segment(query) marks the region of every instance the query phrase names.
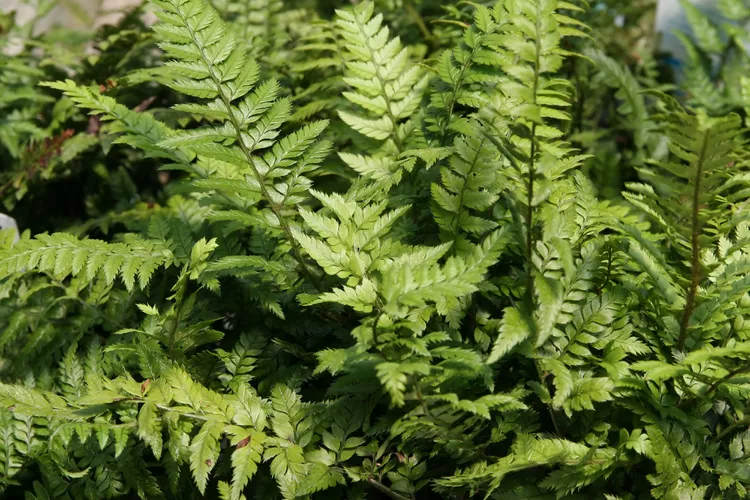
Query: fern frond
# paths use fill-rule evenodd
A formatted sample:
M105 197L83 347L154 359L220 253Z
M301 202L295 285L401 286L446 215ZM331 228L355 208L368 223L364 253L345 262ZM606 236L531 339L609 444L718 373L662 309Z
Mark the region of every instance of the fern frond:
M636 145L639 149L645 147L649 139L649 134L654 132L655 127L650 119L642 89L639 83L628 67L624 67L614 60L601 52L593 52L586 55L595 62L597 69L602 75L606 84L618 91L614 95L622 102L616 110L620 113L629 117L626 126L633 132Z
M90 114L100 116L102 120L111 123L109 132L113 134L122 134L117 137L116 142L125 144L141 149L150 156L172 160L178 164L187 166L193 158L189 153L173 152L158 146L159 142L172 134L172 130L165 124L157 120L149 112L139 112L132 110L121 104L111 97L100 94L98 90L81 86L69 79L64 81L52 82L44 82L42 85L61 91L75 102L80 108L90 110Z
M492 12L494 22L499 24L496 50L503 54L498 57L500 69L509 76L500 80L495 88L483 93L485 104L479 114L487 129L485 135L510 162L509 176L511 197L524 215L518 232L524 235L530 294L533 287L531 280L531 263L536 246L538 221L537 210L553 193L552 186L569 171L578 167L588 156L574 154L575 150L562 140L563 133L558 124L571 119L567 109L570 101L569 82L555 76L569 52L560 47L563 37L584 36L577 26L576 21L558 12L561 7L557 1L520 0L511 4L498 4Z
M140 287L145 288L154 272L161 266L169 266L173 260L172 252L156 242L133 237L126 243L108 243L97 240L80 240L66 233L56 233L51 235L39 235L35 239L21 240L11 248L0 252L0 275L7 276L15 273L33 271L47 272L59 279L69 276L81 276L90 281L102 274L108 283L112 283L116 277L120 277L128 290L132 290L137 280Z
M178 1L156 1L163 10L160 14L162 23L154 27L162 41L160 46L176 60L167 63L171 75L166 84L179 92L209 100L206 108L194 107L193 111L210 119L220 110L226 117L223 124L179 133L160 144L173 149L188 144L199 154L237 165L240 180L243 176L249 190L258 192L268 204L268 213L264 218L269 227L284 234L292 247L292 252L303 270L309 274L291 230L292 224L285 210L285 204L296 201L296 195L309 184L303 174L313 169L325 156L326 148L318 148L308 153L316 139L327 125L325 121L310 124L278 141L280 127L289 117L289 101L276 99L277 85L271 81L256 87L259 76L259 67L248 55L235 33L227 28L213 9L202 0ZM215 183L220 179L216 176L209 187L221 191L223 185ZM194 138L206 138L206 145L194 144ZM259 150L267 150L261 157L253 154Z
M207 421L202 426L191 442L190 449L191 453L190 458L190 467L199 490L201 494L205 494L208 477L215 465L219 455L221 434L224 426L221 422Z
M696 116L677 110L667 117L667 128L670 141L669 147L676 160L657 164L658 169L643 169L643 176L657 186L658 190L632 185L639 195L627 194L629 199L648 213L660 224L675 243L674 249L686 260L690 276L689 284L684 285L682 293L685 303L680 320L680 332L677 344L680 350L684 347L693 324L692 316L701 299L698 295L699 287L705 275L700 259L703 249L713 245L717 237L730 231L715 222L727 208L725 199L720 193L721 185L734 177L738 187L745 182L736 175L744 170L744 166L738 162L738 149L741 145L740 135L741 119L733 113L722 119L713 119L700 112Z
M714 24L701 10L691 3L685 0L680 0L680 4L686 14L687 20L700 47L705 51L719 53L722 51L724 45L721 39L718 28Z
M444 240L449 241L457 252L465 251L470 236L480 237L496 227L497 223L485 217L499 197L499 193L504 180L499 171L502 163L498 159L499 153L489 140L483 136L480 124L475 124L475 136L457 136L454 145L454 154L450 157L449 165L441 168L441 184L433 184L431 189L433 201L432 211L436 222L444 233Z
M240 38L254 54L261 55L267 50L272 48L277 44L277 40L282 37L282 30L280 24L280 16L284 7L282 0L215 0L213 4L227 22L237 27Z
M299 106L290 118L294 122L310 119L315 116L324 114L329 115L337 109L346 105L346 99L341 95L347 90L347 85L344 81L344 75L346 67L345 52L341 36L333 22L321 20L314 20L310 25L310 32L301 38L294 50L299 54L301 60L293 64L292 69L302 75L306 76L310 83L307 88L301 89L294 97L295 104Z
M405 171L411 171L415 163L413 158L399 156L416 144L412 139L417 137L412 117L417 110L428 82L428 77L419 65L410 64L411 55L408 48L402 46L399 38L390 38L390 29L383 25L383 15L374 15L374 4L367 0L351 10L337 10L336 26L346 52L346 68L343 81L351 89L342 93L350 103L351 110L342 110L338 113L341 120L376 146L364 148L370 155L338 153L342 160L361 175L374 181L373 189L383 188L388 189L400 182Z
M336 23L351 60L347 62L348 73L344 80L354 90L343 93L346 98L366 113L339 112L341 119L360 133L377 140L390 139L399 153L404 151L404 127L401 122L409 119L419 104L423 90L427 84L427 78L417 65L406 68L409 61L409 50L402 46L398 38L389 39L389 28L382 26L382 15L374 15L374 3L364 2L352 11L338 10Z
M461 116L460 107L464 106L470 109L478 109L486 101L482 88L502 80L500 68L507 61L508 53L496 50L496 33L502 30L503 21L498 21L488 7L477 5L472 24L465 29L461 40L455 48L444 51L440 56L436 67L438 78L433 84L434 89L430 96L430 106L426 113L427 130L434 133L441 146L449 143L449 136L456 132L450 129Z
M492 233L465 258L454 256L449 258L443 266L428 265L414 268L410 265L395 265L385 270L381 289L386 311L393 314L397 312L401 306L423 307L428 302L436 303L439 311L446 312L447 302L455 298L475 292L488 268L496 262L507 243L506 235L500 230Z

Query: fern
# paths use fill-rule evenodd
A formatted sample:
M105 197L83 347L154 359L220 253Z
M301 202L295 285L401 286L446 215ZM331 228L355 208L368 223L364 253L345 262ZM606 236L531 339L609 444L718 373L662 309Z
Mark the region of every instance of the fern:
M333 112L337 106L345 104L345 99L340 95L347 89L343 77L346 61L340 33L336 29L334 23L324 20L316 20L311 23L310 31L303 36L295 48L299 59L292 66L293 70L306 77L310 84L302 88L294 97L295 103L299 103L299 107L292 116L292 121L304 120L325 112ZM335 121L332 126L337 127Z
M443 146L450 135L452 126L459 126L459 111L462 106L475 109L480 107L483 100L481 88L501 80L499 68L503 65L504 53L496 51L496 35L502 30L503 22L497 22L489 8L478 6L474 15L474 22L465 30L460 44L455 48L442 53L437 69L438 77L434 84L434 91L431 95L431 106L428 112L428 130L436 135Z
M740 124L740 118L732 115L720 120L710 120L704 115L691 116L684 113L676 114L685 122L668 122L670 147L675 157L689 164L687 170L674 162L661 165L665 172L662 176L651 170L644 170L645 178L661 181L659 185L664 191L658 195L654 189L644 185L632 185L637 194L626 195L629 200L655 218L661 229L673 239L675 251L689 262L688 267L690 278L682 293L684 302L676 348L681 350L685 347L700 285L704 272L701 266L701 254L704 248L712 245L716 237L726 233L730 228L717 223L718 213L726 208L723 196L719 195L722 184L729 182L735 175L726 166L733 164Z
M518 229L524 234L526 258L531 262L536 240L536 208L550 195L550 185L567 171L577 167L585 157L570 155L571 150L565 142L559 140L564 133L553 125L547 125L553 120L570 120L566 109L569 99L565 82L552 76L559 70L566 53L559 46L561 38L567 36L581 36L582 32L577 29L573 20L556 12L557 1L534 2L520 1L513 7L499 3L493 12L495 22L500 23L506 14L511 21L504 29L500 48L507 58L500 68L510 76L499 84L496 91L486 97L487 108L482 111L485 123L493 130L491 139L506 156L512 168L509 179L512 184L515 203L524 208L523 227ZM500 137L509 137L510 141L500 142ZM518 52L518 60L509 56Z
M434 205L432 210L436 221L445 234L444 239L451 242L456 249L465 249L471 235L482 235L496 227L496 223L482 216L490 210L499 197L500 188L505 180L498 172L500 165L498 151L487 138L482 136L481 126L474 124L474 136L456 137L454 147L454 153L447 166L441 169L441 184L432 184L432 193Z
M343 81L352 89L343 93L344 97L354 105L354 111L340 111L339 115L344 122L362 135L377 141L385 141L380 154L371 157L349 153L339 153L342 160L350 167L365 177L380 181L393 177L392 182L398 183L403 168L409 169L412 163L408 160L400 161L398 156L406 151L414 125L410 119L417 109L429 78L415 64L409 68L409 50L401 44L399 38L389 39L389 29L382 25L382 15L374 15L374 4L366 1L352 11L338 10L336 24L347 52L346 74Z
M125 243L107 243L95 240L79 240L63 232L52 235L41 235L33 239L23 239L0 256L0 272L4 277L15 273L36 270L49 273L59 279L81 275L90 282L101 273L109 284L117 277L121 277L128 291L133 288L137 279L140 287L145 287L156 269L164 265L169 265L172 259L171 252L162 246L133 236Z
M224 18L234 25L238 27L238 33L253 51L260 52L267 47L273 47L276 41L271 38L280 30L279 21L279 14L283 8L283 3L278 0L242 0L238 1L223 0L214 2L214 5Z
M750 394L750 224L747 220L747 131L741 126L748 105L743 26L713 21L685 1L690 33L683 33L688 65L686 78L672 78L654 47L646 1L581 3L551 0L357 2L228 0L153 0L158 22L147 29L137 9L118 24L79 37L96 49L89 55L62 42L75 34L49 36L15 26L13 16L0 16L0 47L6 34L22 41L19 54L3 53L0 83L1 198L24 233L0 233L0 491L9 498L368 498L374 495L403 500L435 498L745 498L749 487L747 398ZM723 0L716 5L727 20L743 21L749 13L743 1Z

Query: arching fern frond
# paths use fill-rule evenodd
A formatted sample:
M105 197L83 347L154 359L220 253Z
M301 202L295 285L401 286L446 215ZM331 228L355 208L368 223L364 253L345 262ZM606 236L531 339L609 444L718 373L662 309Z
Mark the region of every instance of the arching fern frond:
M90 110L90 114L100 116L103 122L110 122L108 133L118 135L114 143L123 143L142 150L149 156L168 159L175 162L176 166L187 168L195 155L187 151L174 151L158 146L159 142L170 136L173 132L167 125L157 120L149 112L139 112L132 110L121 104L111 97L103 95L96 89L78 85L69 79L64 81L52 82L43 82L42 85L62 91L67 96L80 108Z
M170 265L173 259L171 252L165 247L156 242L147 240L131 235L122 243L108 243L97 240L80 240L66 233L56 233L51 235L39 235L33 239L23 239L7 250L0 251L0 276L6 277L15 273L34 271L47 272L59 279L81 275L89 282L101 273L110 284L116 277L121 277L128 291L133 288L137 280L140 287L145 288L155 270L164 265Z
M313 122L286 136L280 137L279 129L289 119L290 105L288 99L278 99L279 84L273 80L258 85L259 67L249 56L235 33L224 24L213 9L202 0L158 0L162 22L155 27L163 49L175 59L167 63L169 71L168 85L179 92L207 100L206 104L184 104L175 107L220 123L179 132L160 142L160 146L172 149L186 148L215 161L232 165L231 176L216 175L195 184L199 187L235 195L253 192L268 205L253 218L284 235L302 269L307 270L291 232L292 222L288 208L298 201L298 196L310 184L304 174L318 165L327 156L327 146L314 144L327 125L326 121Z

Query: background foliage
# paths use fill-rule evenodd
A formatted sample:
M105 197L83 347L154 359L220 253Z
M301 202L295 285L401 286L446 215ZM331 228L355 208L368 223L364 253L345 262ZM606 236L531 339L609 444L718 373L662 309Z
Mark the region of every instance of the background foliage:
M529 0L463 3L428 1L155 0L128 13L117 25L76 33L60 29L37 35L33 23L18 25L12 12L0 20L0 200L25 233L0 232L0 485L7 498L342 498L486 498L745 499L750 481L748 396L750 388L750 230L746 208L750 187L746 124L750 107L745 0L717 1L725 22L718 24L684 1L692 32L681 35L689 59L681 66L659 50L653 27L654 2ZM146 10L156 13L156 25L144 22ZM55 2L42 2L39 16Z

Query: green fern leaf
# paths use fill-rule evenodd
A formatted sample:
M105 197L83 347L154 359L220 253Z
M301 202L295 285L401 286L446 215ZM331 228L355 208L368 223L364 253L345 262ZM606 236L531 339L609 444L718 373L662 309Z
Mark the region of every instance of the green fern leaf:
M252 431L236 434L232 437L231 444L235 447L231 459L233 471L230 498L233 500L239 500L245 487L257 471L260 462L262 457L266 435L260 432Z
M503 318L497 337L493 345L491 353L486 362L491 364L496 362L507 354L515 347L519 344L532 337L533 331L521 312L514 308L505 308Z
M56 233L51 235L38 235L34 240L22 240L10 249L0 252L0 275L7 276L16 273L34 270L53 273L58 279L80 275L90 282L99 274L103 274L109 284L118 276L122 276L128 290L132 289L135 280L130 271L135 265L138 269L138 279L140 287L146 287L155 269L163 265L169 266L173 258L169 250L154 242L134 238L131 244L119 243L107 243L96 240L80 240L66 233Z
M204 423L193 439L190 446L190 468L197 486L201 494L205 494L208 477L214 467L219 456L220 446L219 442L224 427L222 423L209 420Z
M159 421L156 406L150 402L145 402L141 408L138 415L138 436L146 442L151 448L158 461L161 457L163 447L162 440L162 434L161 425Z
M680 4L685 11L686 16L700 47L708 52L713 52L717 53L721 52L723 48L723 44L717 28L708 18L708 17L695 6L686 0L680 0Z

